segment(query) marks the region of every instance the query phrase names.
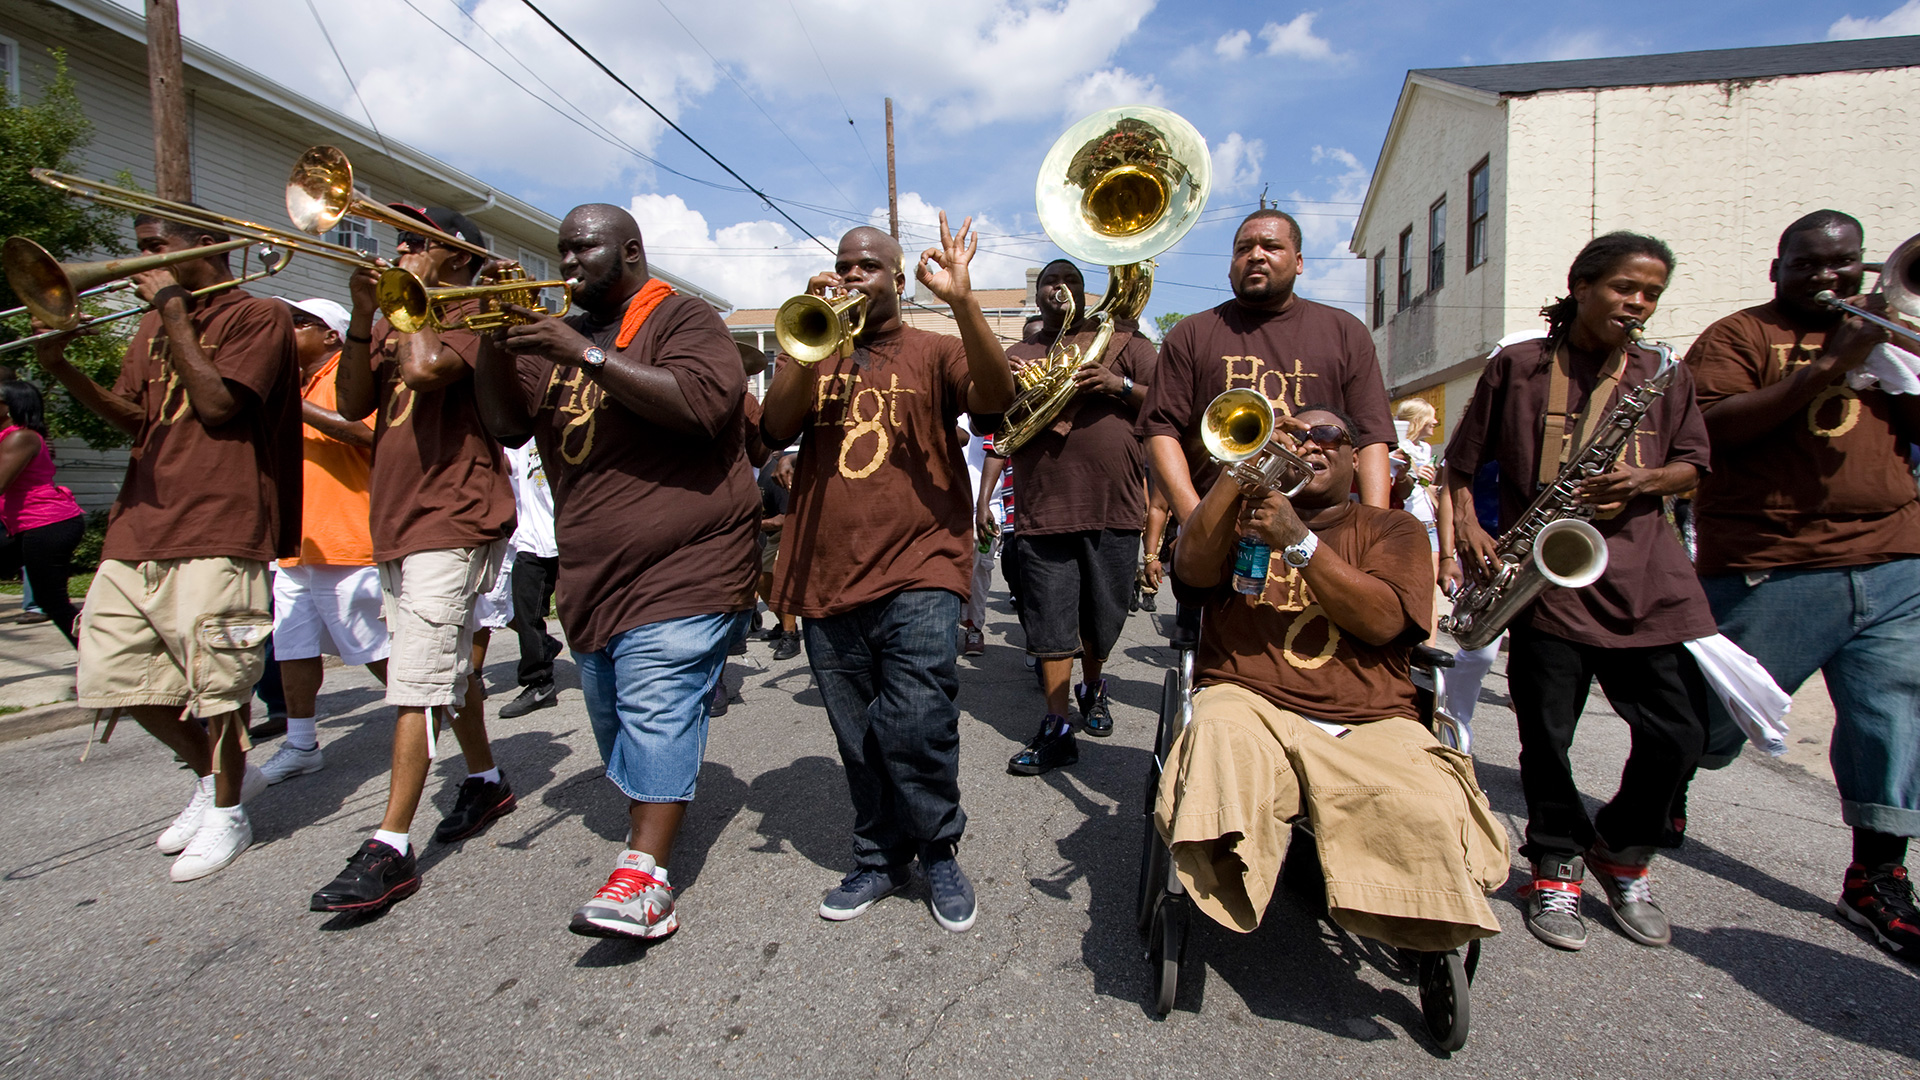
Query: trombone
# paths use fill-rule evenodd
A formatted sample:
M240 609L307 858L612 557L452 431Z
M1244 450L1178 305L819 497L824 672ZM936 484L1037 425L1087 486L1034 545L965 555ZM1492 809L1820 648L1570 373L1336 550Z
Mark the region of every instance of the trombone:
M1883 294L1889 311L1906 319L1920 319L1920 233L1901 243L1882 264L1868 264L1868 269L1878 270L1879 276L1874 290ZM1920 328L1899 318L1884 318L1846 303L1831 290L1823 290L1814 297L1816 302L1845 314L1859 317L1908 340L1910 348L1920 348Z
M793 297L783 303L776 314L775 333L780 348L797 363L812 365L832 355L851 356L855 338L864 330L869 296L857 290L848 290L844 296L830 299L808 293Z
M254 241L242 240L157 255L83 263L59 263L39 245L22 237L11 237L0 248L0 260L10 284L26 303L0 317L27 312L55 328L0 344L0 355L27 348L47 339L144 314L154 306L145 302L89 320L79 308L78 300L131 287L131 282L112 280L141 272L254 245ZM278 273L291 258L285 251L267 248L258 255L262 268L248 274L243 256L242 275L189 293L194 299L235 288ZM114 282L90 288L84 286L100 281Z

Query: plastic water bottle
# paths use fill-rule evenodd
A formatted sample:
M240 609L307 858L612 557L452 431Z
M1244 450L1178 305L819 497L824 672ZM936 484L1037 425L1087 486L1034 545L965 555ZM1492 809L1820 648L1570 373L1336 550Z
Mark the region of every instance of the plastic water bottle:
M1237 543L1235 550L1233 585L1236 592L1247 595L1258 596L1264 592L1271 556L1271 546L1243 536Z

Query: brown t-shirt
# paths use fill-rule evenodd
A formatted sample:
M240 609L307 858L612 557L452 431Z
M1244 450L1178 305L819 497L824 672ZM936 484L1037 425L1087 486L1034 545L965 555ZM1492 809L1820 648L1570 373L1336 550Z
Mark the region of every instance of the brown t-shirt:
M513 534L516 514L511 482L500 447L484 429L478 413L470 370L449 386L417 394L402 381L397 351L402 337L382 318L372 327L370 353L379 394L371 474L371 531L376 561L387 562L420 551L477 547ZM440 349L452 352L470 369L479 350L478 336L465 330L441 333Z
M532 407L534 435L553 492L559 565L556 595L561 623L574 650L590 652L605 648L613 636L639 626L687 616L747 610L759 564L755 530L760 499L745 457L742 400L746 386L737 351L715 310L695 297L674 294L654 309L622 355L671 373L703 430L698 435L666 430L632 413L581 368L523 356L516 361L522 389ZM565 321L612 355L621 320L600 325L582 312Z
M1423 524L1405 512L1348 502L1311 526L1322 547L1393 589L1405 620L1405 633L1385 645L1375 646L1337 626L1319 603L1301 572L1287 565L1277 549L1273 552L1265 591L1257 598L1233 590L1230 575L1210 590L1192 589L1175 578L1176 594L1183 603L1204 603L1195 677L1200 685L1225 682L1245 687L1285 708L1315 719L1351 724L1395 717L1418 719L1409 676L1409 653L1430 631L1433 582L1430 547Z
M803 424L770 604L777 610L810 618L840 614L906 589L945 589L964 598L969 593L974 551L972 482L955 426L966 407L971 380L961 339L903 326L876 336L847 359L835 355L819 362L814 402Z
M1697 570L1703 574L1764 570L1776 567L1816 568L1867 565L1920 553L1920 499L1906 463L1907 443L1896 427L1890 395L1875 389L1856 391L1837 380L1771 432L1742 446L1714 448L1714 474L1701 484L1695 497L1698 531ZM1687 356L1703 411L1726 398L1772 385L1820 356L1825 332L1800 330L1771 302L1724 317L1702 333Z
M1181 440L1197 492L1207 492L1219 470L1200 442L1200 422L1208 403L1228 388L1253 387L1266 396L1280 415L1291 415L1313 405L1333 405L1353 417L1355 447L1395 442L1396 434L1372 339L1360 320L1341 310L1297 297L1286 311L1273 313L1250 308L1235 299L1181 321L1166 336L1139 424L1142 439L1160 434Z
M1145 516L1143 445L1134 430L1139 411L1117 396L1095 392L1078 394L1065 405L1054 424L1031 439L1013 457L1022 490L1015 509L1017 533L1032 536L1108 529L1142 530ZM1157 356L1154 346L1136 333L1117 331L1107 347L1105 362L1111 370L1151 389ZM1006 350L1010 360L1018 362L1045 358L1050 342L1015 344ZM1093 332L1071 335L1067 342L1085 347L1093 338Z
M217 428L202 427L174 364L171 344L156 313L144 315L129 345L113 393L140 405L143 415L120 491L111 512L101 557L127 561L223 556L267 561L300 553L303 470L298 366L288 305L234 288L195 301L191 315L203 350L240 402L237 416Z
M1536 630L1579 643L1605 647L1657 647L1713 635L1718 631L1692 566L1665 516L1661 498L1645 495L1631 500L1616 516L1591 522L1606 539L1610 563L1599 581L1583 589L1548 587L1522 617ZM1533 339L1499 349L1492 356L1445 452L1447 466L1472 475L1488 461L1499 462L1501 531L1511 528L1537 494L1540 449L1552 359L1548 339ZM1624 464L1651 469L1678 462L1695 465L1705 475L1710 465L1708 436L1693 391L1691 375L1683 363L1677 370L1668 391L1651 406L1620 458ZM1608 356L1573 356L1567 409L1579 416ZM1595 408L1611 407L1626 390L1650 378L1658 365L1655 353L1634 347L1613 400Z

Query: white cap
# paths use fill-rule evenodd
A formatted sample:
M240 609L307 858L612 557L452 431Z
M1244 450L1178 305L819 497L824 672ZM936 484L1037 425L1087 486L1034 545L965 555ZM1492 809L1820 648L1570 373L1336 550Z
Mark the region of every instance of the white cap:
M332 300L317 298L296 301L283 299L289 305L321 321L344 341L349 329L350 314L343 306Z

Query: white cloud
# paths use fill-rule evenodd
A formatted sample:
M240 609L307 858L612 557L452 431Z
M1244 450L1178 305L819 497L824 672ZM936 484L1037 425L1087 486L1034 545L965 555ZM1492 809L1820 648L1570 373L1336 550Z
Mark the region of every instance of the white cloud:
M1142 104L1163 104L1164 96L1151 76L1137 76L1121 68L1109 68L1088 75L1066 93L1061 112L1069 118L1077 118L1102 109L1118 106Z
M1223 35L1215 42L1214 51L1218 56L1231 61L1237 61L1245 58L1251 39L1251 34L1246 29L1239 29Z
M1026 267L1039 265L1057 254L1050 243L1041 238L1008 235L1010 231L989 215L974 214L972 226L980 236L980 246L969 266L971 281L976 288L1024 288ZM939 215L942 208L931 203L918 192L902 192L898 202L909 295L915 295L920 288L914 277L920 254L939 243ZM868 223L884 230L889 226L886 207L874 209ZM959 229L967 215L965 211L948 210L949 228Z
M1298 190L1282 201L1282 208L1301 210L1298 217L1303 236L1302 249L1308 258L1300 286L1301 292L1323 302L1334 303L1365 318L1367 268L1365 260L1353 257L1349 247L1359 200L1363 199L1372 174L1351 152L1339 147L1314 146L1311 153L1311 163L1336 165L1340 171L1326 178L1332 182L1332 192L1323 199L1311 199Z
M1835 21L1828 30L1828 38L1834 40L1920 34L1920 0L1908 0L1904 4L1880 18L1846 16Z
M1225 194L1252 188L1260 179L1262 162L1264 155L1264 142L1259 139L1246 139L1236 130L1212 146L1213 189L1216 193Z
M1335 58L1329 41L1312 33L1312 25L1318 12L1303 12L1285 24L1269 21L1258 34L1267 44L1265 55L1271 56L1286 55L1312 60L1326 60Z
M796 238L783 222L768 220L748 221L712 230L703 214L689 207L679 195L640 194L631 198L630 209L641 228L650 264L710 287L740 307L773 307L803 290L809 276L832 266L832 255L807 238ZM827 239L830 248L837 240Z

